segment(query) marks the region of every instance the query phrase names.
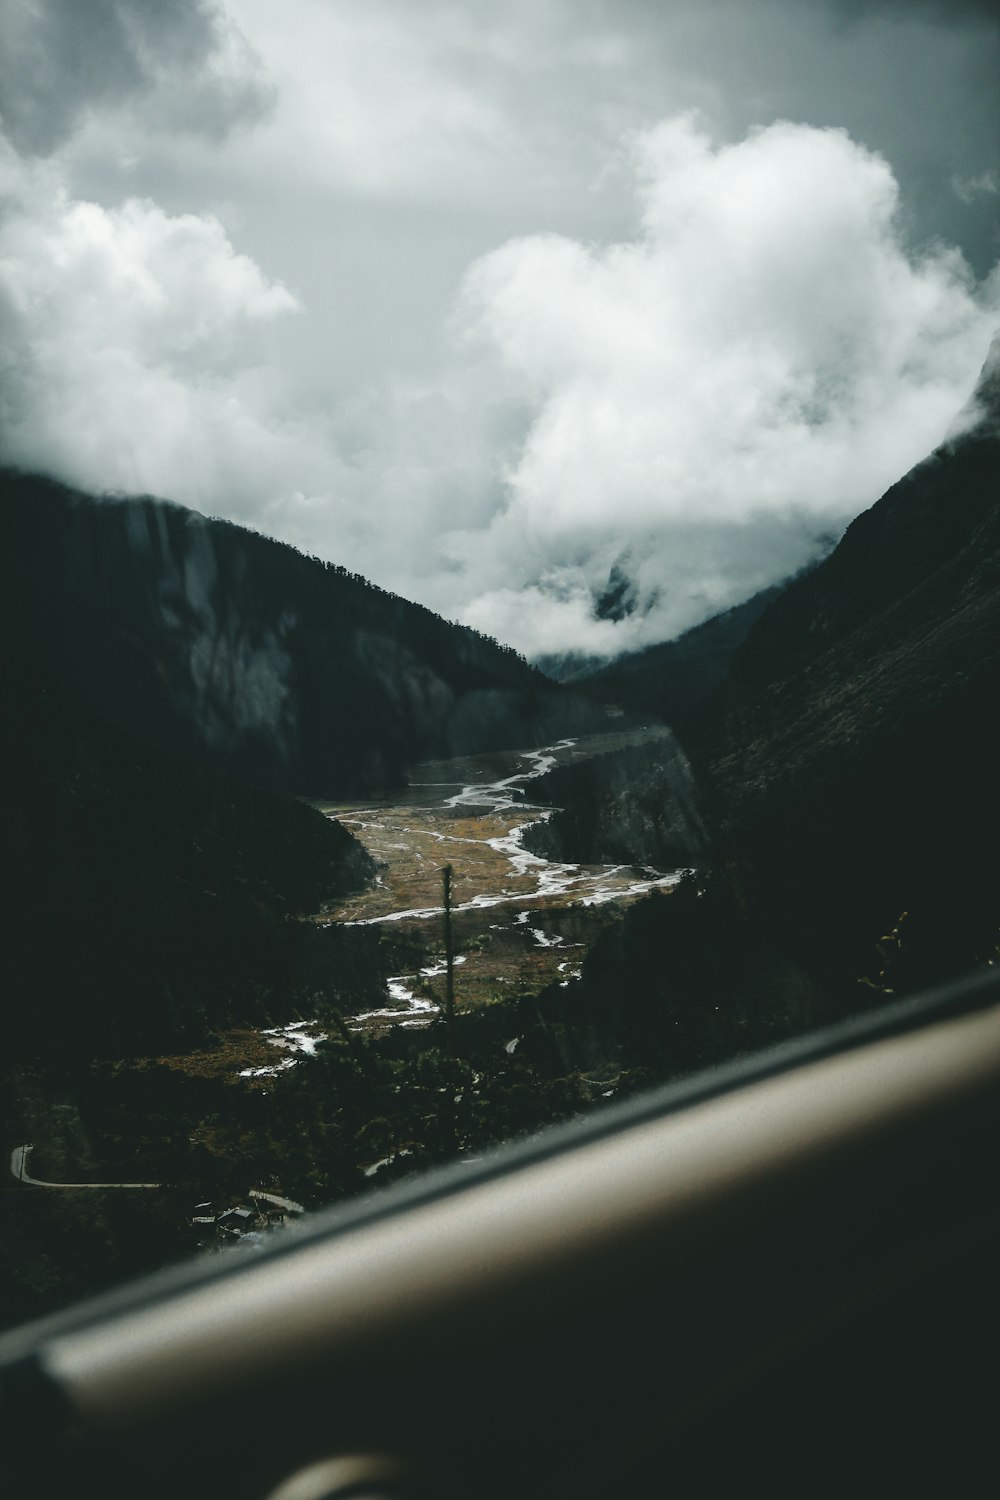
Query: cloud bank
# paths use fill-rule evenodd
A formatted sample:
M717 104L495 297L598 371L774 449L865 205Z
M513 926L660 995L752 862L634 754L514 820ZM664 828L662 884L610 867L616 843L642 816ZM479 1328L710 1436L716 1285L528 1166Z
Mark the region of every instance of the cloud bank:
M996 285L981 299L961 255L942 246L915 260L903 250L898 227L898 190L888 164L839 131L777 123L734 145L715 147L691 116L665 121L630 142L641 214L641 232L631 243L592 247L556 235L515 240L475 264L465 281L462 309L469 327L532 397L534 415L520 453L505 477L506 500L488 530L488 587L466 613L473 623L498 635L523 634L526 610L548 649L606 651L624 637L632 644L662 639L795 569L943 437L985 353L996 316ZM595 619L594 607L614 566L632 580L633 613L622 622ZM483 541L457 541L463 563L473 566Z
M915 237L890 164L843 129L783 121L728 133L696 113L648 103L677 91L673 74L631 93L644 32L614 29L636 6L577 8L514 9L485 29L448 4L428 5L419 26L392 5L293 6L294 27L262 0L158 6L150 0L95 0L89 32L71 0L18 0L8 53L0 240L0 410L7 458L93 489L158 493L273 533L536 654L575 651L606 655L669 637L799 567L941 439L968 397L1000 313L997 275L978 284L957 249ZM951 167L950 201L961 206L995 196L991 175ZM850 24L866 7L830 4Z
M6 458L27 467L40 464L89 488L152 491L185 500L238 493L263 497L285 486L299 458L295 432L283 421L271 374L255 364L257 329L297 309L294 297L233 247L220 223L212 217L168 214L149 200L130 199L113 210L71 199L44 173L8 205L0 240L0 308L7 333L0 359L0 402Z

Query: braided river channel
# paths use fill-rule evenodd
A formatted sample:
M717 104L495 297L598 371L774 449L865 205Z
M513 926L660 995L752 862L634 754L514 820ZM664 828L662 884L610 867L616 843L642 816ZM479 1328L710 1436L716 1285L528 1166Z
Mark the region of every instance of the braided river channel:
M352 1029L362 1031L387 1027L419 1028L431 1024L440 1013L445 975L442 869L452 867L452 916L456 1005L460 1007L488 1004L493 999L569 981L578 974L583 957L617 910L651 890L675 885L681 872L626 865L586 865L551 861L523 847L525 829L552 816L553 808L532 800L532 784L556 767L670 735L669 729L657 727L562 740L543 747L423 763L411 767L409 786L364 803L317 803L321 811L343 823L365 846L379 867L371 887L315 918L316 922L374 926L398 925L413 937L425 960L417 969L387 979L384 1004L347 1018ZM243 1070L246 1077L283 1070L314 1049L320 1033L306 1021L263 1034L280 1050L274 1065Z

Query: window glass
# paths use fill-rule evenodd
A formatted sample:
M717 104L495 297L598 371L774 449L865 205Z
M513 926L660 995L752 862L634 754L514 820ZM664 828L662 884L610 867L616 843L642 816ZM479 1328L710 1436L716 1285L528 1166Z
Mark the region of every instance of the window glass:
M461 1158L996 962L994 705L1000 683L998 592L997 18L979 3L553 4L542 7L302 0L71 7L42 0L7 24L0 271L6 314L3 582L7 904L1 1320L6 1327L186 1255L253 1255L317 1209Z

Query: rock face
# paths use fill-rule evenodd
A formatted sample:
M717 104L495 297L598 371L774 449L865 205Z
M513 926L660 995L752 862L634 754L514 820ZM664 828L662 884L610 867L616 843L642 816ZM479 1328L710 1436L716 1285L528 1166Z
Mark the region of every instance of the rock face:
M694 781L686 756L671 731L667 730L650 745L608 754L556 769L532 784L531 798L557 805L552 817L529 828L521 840L527 848L550 859L580 863L616 863L646 865L663 870L701 864L707 849L706 831L699 812Z
M406 761L526 742L587 716L513 651L373 586L360 578L244 529L154 499L94 500L47 479L4 471L3 539L10 618L37 660L105 717L151 744L209 760L262 785L304 793L364 793L402 781Z

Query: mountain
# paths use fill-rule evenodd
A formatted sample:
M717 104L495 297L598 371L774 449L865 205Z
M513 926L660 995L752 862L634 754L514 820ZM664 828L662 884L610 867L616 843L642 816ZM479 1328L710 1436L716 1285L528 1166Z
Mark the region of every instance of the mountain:
M606 658L584 653L569 651L570 652L543 653L532 656L532 664L552 680L567 685L574 685L578 681L599 670L607 664Z
M1000 816L995 751L996 704L1000 699L1000 340L996 340L975 393L979 423L941 446L856 519L830 557L772 601L735 654L725 690L684 736L726 862L763 918L785 926L813 964L836 960L862 976L873 962L885 987L933 981L996 952L1000 898L994 849Z
M689 848L699 871L690 911L667 897L647 915L640 906L586 959L580 990L550 1002L582 1016L641 1001L643 1044L673 1007L688 1015L704 1060L712 1056L708 1019L741 1014L740 1025L779 1034L862 1005L872 995L922 988L998 958L1000 883L995 851L1000 820L1000 780L996 773L996 706L1000 699L1000 340L996 342L958 431L855 520L830 556L769 599L732 650L746 617L699 628L730 654L726 676L713 695L685 699L676 730L686 758L644 750L637 766L614 760L559 785L566 807L542 833L566 860L592 859L616 823L618 858L649 859L650 841L662 830L663 853ZM675 689L676 653L656 648L592 676L637 703L665 705Z
M8 793L0 817L9 880L4 905L5 1068L26 1055L80 1067L89 1057L172 1051L201 1042L220 1026L284 1019L328 981L331 960L315 927L287 919L312 911L372 878L375 863L346 829L297 800L248 786L218 768L143 744L100 717L30 661L7 649L0 667L0 713Z
M573 700L511 650L350 574L248 530L152 498L95 500L52 480L9 470L1 471L4 578L9 617L25 652L102 716L150 744L201 759L267 787L307 794L359 795L404 781L407 762L537 741L589 722L593 711Z
M666 729L647 744L601 755L559 767L531 783L531 800L554 805L554 810L547 820L531 825L522 836L522 845L533 852L558 862L597 864L632 864L663 869L692 866L701 862L707 850L707 834L699 811L696 788L689 763L673 733Z
M767 608L734 658L726 693L699 733L703 757L728 819L743 823L760 807L801 795L870 755L877 745L904 733L912 722L949 711L962 696L977 696L1000 662L998 619L1000 572L1000 409L996 363L991 361L978 388L984 416L973 432L941 446L851 524L838 547L820 567L790 584Z
M599 701L610 703L673 725L691 715L720 685L726 677L731 659L754 623L788 584L779 583L728 610L716 615L673 640L622 655L610 663L573 674L573 688Z

